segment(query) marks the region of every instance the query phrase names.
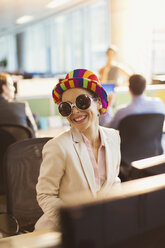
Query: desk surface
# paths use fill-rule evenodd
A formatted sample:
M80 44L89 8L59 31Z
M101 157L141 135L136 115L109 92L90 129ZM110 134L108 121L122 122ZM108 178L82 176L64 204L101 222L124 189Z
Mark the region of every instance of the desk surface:
M61 238L61 233L50 231L39 231L34 232L25 234L17 235L1 239L0 240L0 247L7 248L19 248L17 247L26 248L46 248L51 247L56 248L60 248Z

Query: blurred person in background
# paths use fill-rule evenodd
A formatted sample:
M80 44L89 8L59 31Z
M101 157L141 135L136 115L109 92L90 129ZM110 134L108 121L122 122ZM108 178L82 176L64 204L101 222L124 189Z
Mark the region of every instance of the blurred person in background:
M118 176L119 172L120 158L120 138L119 134L116 130L102 127L99 126L99 116L104 114L107 109L107 95L100 83L96 75L91 71L84 69L76 69L67 74L65 79L57 84L53 90L53 98L59 109L60 114L68 120L71 126L69 130L54 138L47 142L43 149L43 161L41 165L38 181L36 188L37 192L37 200L44 213L35 225L35 230L52 229L58 231L59 229L58 208L64 204L69 196L76 193L80 195L84 192L89 192L92 196L96 197L101 193L110 190L113 185L120 185L120 180Z
M126 69L123 68L123 65L121 65L115 61L115 57L117 52L117 48L114 46L112 46L108 48L106 52L107 60L107 62L105 66L100 69L99 70L99 77L101 82L104 83L113 83L117 86L118 86L125 83L123 82L126 82L129 76L129 74Z
M112 108L113 104L115 101L114 99L115 95L113 94L109 95L110 100L109 103L109 107L107 112L105 116L101 117L100 118L100 125L105 126L111 128L118 129L120 121L125 117L129 115L138 114L156 113L165 114L165 106L163 102L160 98L156 97L150 97L145 95L144 92L146 88L146 80L142 75L138 74L133 74L133 75L129 77L129 91L132 99L130 103L128 105L120 107L113 116L112 112Z
M30 108L28 103L26 102L22 102L14 100L15 96L15 89L13 80L11 75L7 73L0 73L0 123L5 124L3 123L10 124L19 124L30 127L32 130L35 136L37 129L37 127Z

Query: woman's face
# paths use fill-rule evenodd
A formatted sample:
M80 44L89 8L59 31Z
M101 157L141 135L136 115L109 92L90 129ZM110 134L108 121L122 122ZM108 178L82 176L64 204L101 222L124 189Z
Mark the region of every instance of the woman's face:
M93 127L94 129L98 123L98 117L99 109L101 108L101 104L99 100L95 101L91 101L91 105L88 109L84 110L81 110L79 109L75 106L73 106L71 115L66 119L69 121L70 125L75 127L81 132ZM72 88L74 89L69 89L63 93L62 98L62 102L68 102L72 104L75 103L76 98L80 95L83 94L87 95L91 97L92 97L89 92L84 89L80 88Z

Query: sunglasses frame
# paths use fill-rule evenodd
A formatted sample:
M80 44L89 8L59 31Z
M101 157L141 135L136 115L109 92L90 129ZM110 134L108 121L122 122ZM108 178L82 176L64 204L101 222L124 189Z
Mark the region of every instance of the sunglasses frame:
M79 110L84 111L88 109L89 107L90 109L91 104L94 99L95 98L93 98L90 96L85 94L81 94L81 95L77 96L74 103L66 102L68 101L62 102L60 103L58 107L58 111L60 107L60 106L62 103L66 103L69 104L70 108L71 106L71 113L69 115L65 116L63 116L60 112L59 110L59 113L64 117L68 117L72 114L72 110L74 106L75 107ZM78 97L82 96L82 95L88 97L90 100L90 104L88 108L84 109L79 108L76 104L76 101Z

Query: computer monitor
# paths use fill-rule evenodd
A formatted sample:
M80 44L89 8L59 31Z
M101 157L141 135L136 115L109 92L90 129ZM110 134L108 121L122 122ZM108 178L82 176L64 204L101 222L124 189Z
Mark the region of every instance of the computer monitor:
M108 95L110 92L114 92L115 84L113 83L104 83L106 84L102 84L102 86L105 90Z
M157 247L162 248L165 246L165 196L165 174L154 176L122 183L122 188L119 190L111 189L108 196L104 197L101 199L74 206L69 206L61 208L60 212L62 233L62 247L65 248L136 248L142 247L149 248Z

